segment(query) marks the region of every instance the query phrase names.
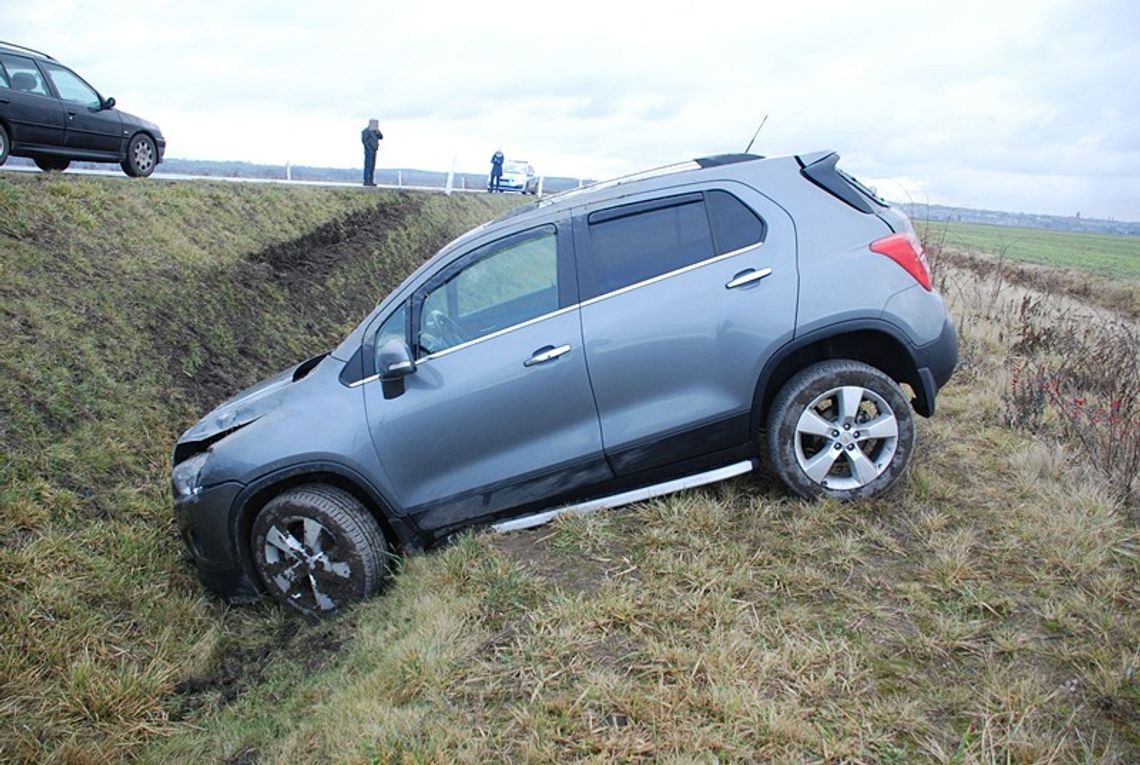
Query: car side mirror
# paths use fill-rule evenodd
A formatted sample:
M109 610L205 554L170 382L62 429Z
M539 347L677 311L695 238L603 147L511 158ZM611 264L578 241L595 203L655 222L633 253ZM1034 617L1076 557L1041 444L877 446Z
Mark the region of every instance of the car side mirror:
M380 349L378 353L377 363L379 376L382 381L390 381L399 380L416 372L416 365L408 345L402 340L394 338L387 341Z
M109 97L103 100L103 109L111 109L115 107L116 103L115 99L113 97Z

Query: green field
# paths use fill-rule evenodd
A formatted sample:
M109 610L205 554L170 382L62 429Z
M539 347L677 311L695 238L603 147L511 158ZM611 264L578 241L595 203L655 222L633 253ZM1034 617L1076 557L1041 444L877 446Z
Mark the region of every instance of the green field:
M934 221L926 222L916 221L916 226L928 242L944 241L946 246L999 255L1003 253L1009 259L1051 266L1086 270L1106 277L1140 280L1140 237L1130 237L978 224Z

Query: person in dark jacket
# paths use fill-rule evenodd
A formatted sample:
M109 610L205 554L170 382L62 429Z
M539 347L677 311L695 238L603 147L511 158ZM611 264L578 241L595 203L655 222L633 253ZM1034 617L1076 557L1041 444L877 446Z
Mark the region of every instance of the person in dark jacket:
M363 130L361 135L364 151L363 186L375 186L374 177L375 165L379 142L384 138L378 127L378 119L370 119L367 127Z
M493 155L491 159L492 164L488 191L493 193L496 192L501 193L500 187L504 158L503 152L499 148Z

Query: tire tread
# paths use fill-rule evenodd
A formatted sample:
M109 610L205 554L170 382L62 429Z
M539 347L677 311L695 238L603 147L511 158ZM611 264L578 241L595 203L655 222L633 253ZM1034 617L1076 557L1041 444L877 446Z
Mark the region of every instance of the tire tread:
M833 359L812 364L791 377L774 399L769 409L764 436L768 466L790 490L807 500L826 496L842 500L851 500L875 496L889 489L905 471L914 449L915 437L911 409L897 383L882 371L863 362L847 359ZM818 485L803 475L787 443L787 419L793 406L799 407L797 400L814 384L825 381L821 388L830 387L852 377L868 376L882 385L877 392L888 400L895 412L904 442L891 465L884 474L865 486L853 490L841 491L830 490ZM813 397L822 391L813 391Z
M389 544L379 523L357 498L343 489L323 484L307 484L287 490L268 502L259 514L254 527L265 513L277 513L279 507L291 505L309 506L323 514L358 552L364 579L362 599L370 596L378 591L391 572L388 562L391 556ZM266 582L267 588L277 601L295 610L308 613L297 607ZM258 551L254 550L254 560L258 559Z

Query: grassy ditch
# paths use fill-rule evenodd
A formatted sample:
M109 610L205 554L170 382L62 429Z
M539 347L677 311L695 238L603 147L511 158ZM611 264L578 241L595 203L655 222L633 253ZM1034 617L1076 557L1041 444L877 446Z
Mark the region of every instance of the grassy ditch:
M1074 317L1109 338L1120 317L1067 296L1048 294L942 262L939 280L962 333L962 365L934 420L919 422L919 451L909 476L884 500L846 505L801 503L755 476L511 536L469 535L444 551L410 560L388 592L338 621L300 628L315 644L337 644L339 652L314 668L283 651L258 665L258 679L234 697L214 686L218 664L203 665L203 693L225 704L218 713L147 751L151 762L388 762L721 761L940 763L1136 762L1140 757L1140 554L1135 501L1049 406L1035 425L1013 422L1015 367L1064 355ZM1058 343L1025 344L1034 331L1054 330ZM1102 371L1138 385L1125 363Z
M1100 347L1136 318L979 261L939 258L939 281L962 334L962 363L933 420L919 420L919 450L909 476L884 500L846 505L801 503L757 476L510 536L468 535L444 550L410 559L384 594L333 620L311 625L268 605L228 609L203 593L180 558L167 496L168 450L178 431L224 394L334 342L396 277L453 232L489 214L502 200L231 186L130 184L115 180L40 176L0 181L2 461L0 471L0 761L98 762L129 759L166 763L652 761L1127 763L1140 761L1140 550L1135 501L1064 419L1068 399L1041 398L1035 418L1018 419L1017 370L1036 364L1077 387L1098 384L1062 362L1076 348L1100 350L1097 363L1118 387L1073 388L1087 399L1134 383L1126 359Z
M167 486L170 449L178 433L223 397L290 363L328 349L389 289L449 238L509 206L502 199L215 183L129 183L122 180L51 175L10 175L0 179L0 592L0 761L102 762L133 756L141 746L197 720L206 709L181 681L195 673L188 668L235 655L255 657L264 634L287 646L295 629L271 609L230 610L205 595L184 563L174 529Z

